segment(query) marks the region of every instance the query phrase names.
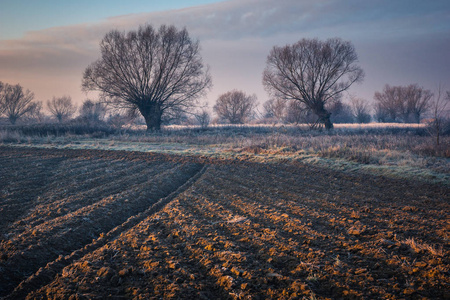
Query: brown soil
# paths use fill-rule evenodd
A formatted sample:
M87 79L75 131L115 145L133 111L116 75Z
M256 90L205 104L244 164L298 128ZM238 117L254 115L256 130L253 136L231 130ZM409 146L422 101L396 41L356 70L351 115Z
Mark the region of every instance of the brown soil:
M0 297L7 299L97 299L106 298L167 299L303 299L449 299L450 291L450 189L446 186L372 176L351 175L340 172L292 163L269 164L117 151L27 149L0 147Z

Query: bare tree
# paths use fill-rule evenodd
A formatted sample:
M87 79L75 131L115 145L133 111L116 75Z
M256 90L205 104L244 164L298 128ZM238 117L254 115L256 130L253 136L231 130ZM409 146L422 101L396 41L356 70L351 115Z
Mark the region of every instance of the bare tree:
M354 119L350 105L346 103L342 102L341 97L337 97L339 98L332 100L334 101L329 101L326 106L327 112L328 110L331 114L330 119L332 123L353 123Z
M45 117L45 116L42 111L43 107L43 102L41 101L35 101L37 102L32 102L28 111L25 115L24 113L24 118L26 118L27 122L32 123L40 123L44 121Z
M391 86L386 84L382 92L376 92L374 96L376 114L382 121L402 122L406 123L413 122L419 123L422 115L430 108L431 99L433 95L430 91L418 86L417 84L413 84L406 86Z
M302 102L306 107L318 116L327 129L334 128L330 118L330 114L325 107L326 103L350 87L353 83L362 81L364 74L363 70L357 65L357 55L353 46L350 42L335 38L323 42L316 39L303 39L292 45L281 47L274 46L267 59L267 65L263 75L263 83L267 91L275 97Z
M243 91L233 90L219 96L215 105L213 109L220 118L227 121L232 124L242 124L246 122L250 118L254 112L254 109L256 105L256 95L248 96Z
M386 109L379 103L375 103L373 107L374 109L374 118L376 121L384 123L389 121L389 115Z
M83 103L80 109L80 117L87 120L95 122L102 121L105 117L107 110L106 105L103 103L99 102L95 102L89 99L86 99Z
M157 32L151 25L142 26L136 31L125 33L114 30L105 35L100 44L102 57L87 67L83 75L82 87L86 91L95 90L100 91L103 97L119 107L139 111L145 119L148 130L160 130L162 116L173 110L189 110L193 105L195 100L204 94L205 90L211 86L211 78L208 71L204 67L200 54L199 42L191 39L186 29L179 30L173 26L161 26Z
M265 112L265 117L268 118L275 118L278 122L282 122L285 118L287 105L285 100L278 98L274 98L276 99L271 99L265 102L263 105Z
M408 122L412 121L416 123L420 123L421 117L426 111L428 111L431 106L431 99L433 95L431 91L418 86L417 84L413 84L406 87L405 95L408 114Z
M21 85L0 84L2 87L0 93L0 106L1 104L0 112L4 113L12 124L15 124L18 119L28 112L33 108L33 104L34 94L28 90L24 91Z
M368 103L364 99L355 97L351 97L351 107L353 115L357 123L369 123L371 119L371 116L369 112L370 111Z
M199 113L195 114L195 117L198 123L200 124L201 128L207 128L211 121L211 117L208 111L204 110L203 110Z
M450 91L447 91L445 97L442 93L442 89L440 85L435 95L433 95L433 100L430 107L431 109L431 116L432 118L428 124L430 133L435 136L436 140L436 144L439 148L440 142L440 138L443 132L450 130Z
M375 107L378 115L383 116L384 121L392 121L390 122L400 121L401 116L405 110L404 103L400 87L393 87L387 84L383 87L383 92L376 92L374 96L375 103Z
M60 123L68 119L75 113L77 109L75 105L73 103L72 105L72 100L70 96L63 96L58 98L54 97L50 100L47 101L47 107L50 112Z

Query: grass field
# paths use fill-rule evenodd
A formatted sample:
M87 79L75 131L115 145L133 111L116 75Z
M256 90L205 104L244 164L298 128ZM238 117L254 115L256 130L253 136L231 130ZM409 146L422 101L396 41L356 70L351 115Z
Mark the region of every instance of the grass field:
M0 297L7 299L98 299L106 297L114 299L268 299L361 299L444 298L448 296L450 280L449 201L450 188L444 184L349 172L293 160L269 162L238 158L121 151L27 148L3 146L0 150L1 213L0 228Z
M443 184L450 183L450 135L441 136L441 145L436 146L434 138L423 124L374 124L336 124L336 129L330 132L312 131L305 126L279 126L267 125L247 126L217 126L206 129L191 127L173 126L166 128L161 132L148 134L143 131L124 131L115 134L89 129L87 134L70 134L70 128L57 129L47 126L43 128L25 128L22 133L14 131L0 131L0 144L21 146L66 149L84 149L119 150L162 153L189 156L193 155L227 159L249 160L267 163L276 163L287 160L325 167L347 172L365 174L377 174L398 178L412 179ZM60 131L64 133L54 135Z

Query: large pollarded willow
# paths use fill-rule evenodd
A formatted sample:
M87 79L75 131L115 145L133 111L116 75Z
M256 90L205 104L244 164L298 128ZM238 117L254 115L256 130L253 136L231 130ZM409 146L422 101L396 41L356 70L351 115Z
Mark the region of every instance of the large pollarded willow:
M346 90L354 83L363 80L364 72L357 64L357 56L353 44L334 37L323 42L317 39L303 39L292 45L281 47L274 46L267 59L267 65L263 75L263 83L267 91L275 97L290 100L295 100L301 102L317 116L327 129L334 128L330 119L330 115L325 106L330 100L336 98L341 93Z
M186 29L179 30L173 26L161 26L157 32L151 25L142 26L136 31L125 33L114 30L105 35L100 45L101 49L101 58L87 67L83 75L82 87L84 91L95 90L100 91L104 98L121 107L139 111L145 119L148 130L160 130L162 116L171 112L189 109L197 98L203 95L204 91L211 86L211 78L207 69L205 70L200 54L199 42L191 39Z

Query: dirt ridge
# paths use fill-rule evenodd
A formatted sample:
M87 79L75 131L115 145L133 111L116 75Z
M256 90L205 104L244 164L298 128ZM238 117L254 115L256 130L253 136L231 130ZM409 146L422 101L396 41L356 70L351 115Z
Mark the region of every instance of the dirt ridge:
M30 293L51 282L56 275L61 272L64 267L69 265L89 253L94 251L110 242L128 230L135 226L144 219L161 210L166 205L180 194L182 193L197 181L207 169L207 166L205 165L187 181L167 196L160 199L146 210L130 217L123 223L117 226L105 234L96 239L91 243L80 249L73 251L70 255L58 257L55 261L48 263L45 267L41 268L34 274L22 282L8 295L1 299L23 299Z

